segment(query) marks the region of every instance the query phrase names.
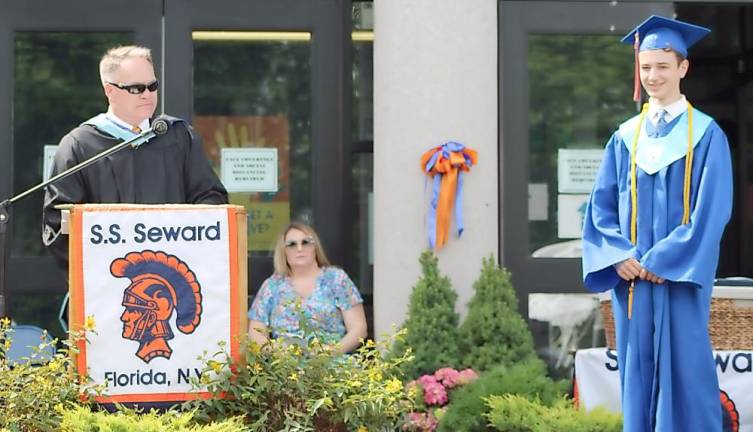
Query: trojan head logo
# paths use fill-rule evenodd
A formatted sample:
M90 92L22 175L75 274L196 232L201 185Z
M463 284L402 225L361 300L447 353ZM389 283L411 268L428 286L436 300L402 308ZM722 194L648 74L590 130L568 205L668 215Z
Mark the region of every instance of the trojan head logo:
M136 355L146 363L156 357L170 358L172 351L167 342L174 337L170 324L171 315L176 312L176 325L183 334L192 334L201 321L202 297L200 285L188 265L176 257L160 251L156 252L146 250L141 252L133 252L113 261L110 266L111 274L116 277L125 277L131 279L131 284L125 289L122 304L125 309L120 318L123 323L122 338L140 342Z
M739 430L740 422L739 413L734 402L724 390L720 390L720 398L722 410L722 414L723 432L738 432Z

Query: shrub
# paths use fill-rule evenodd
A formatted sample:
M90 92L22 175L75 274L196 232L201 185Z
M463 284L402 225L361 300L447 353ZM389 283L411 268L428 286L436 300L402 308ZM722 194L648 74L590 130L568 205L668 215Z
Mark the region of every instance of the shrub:
M469 304L468 314L459 331L461 348L463 354L463 364L480 372L486 371L498 365L509 366L536 356L532 336L526 322L518 311L518 300L510 279L510 273L496 264L494 257L484 258L480 277L473 285L475 293Z
M122 432L136 431L143 432L235 432L244 430L241 419L237 417L226 419L207 425L198 425L193 423L193 412L182 413L171 411L160 413L153 411L142 413L122 407L115 413L101 412L93 412L87 407L75 406L62 410L62 421L59 429L64 432L97 432L101 431Z
M489 421L489 426L495 430L510 432L543 432L546 413L546 407L537 401L535 402L519 395L507 394L505 395L494 395L484 399L490 411L488 413L484 413L484 417ZM570 432L573 429L566 429Z
M79 385L79 378L71 374L73 363L68 354L74 349L73 342L67 341L62 343L66 346L57 352L49 361L41 362L39 356L42 350L57 343L57 339L45 344L40 339L40 346L35 354L25 361L11 366L6 359L6 353L10 345L12 330L8 319L3 317L0 321L0 384L0 429L6 428L10 431L58 431L60 423L60 411L64 404L79 401L81 393L91 393L94 389Z
M412 378L431 373L443 367L459 367L458 328L459 315L455 312L455 304L458 294L452 289L450 280L440 274L437 259L430 251L425 251L419 258L423 274L411 292L407 318L403 326L408 331L405 339L395 344L393 351L396 356L401 357L410 347L414 356L414 361L405 364L404 371L407 377Z
M490 412L484 414L492 429L501 432L620 432L622 428L622 421L620 415L610 413L603 409L596 409L588 413L576 409L570 400L560 398L552 407L544 405L537 399L531 399L518 395L507 394L492 396L485 399Z
M551 405L566 392L569 384L565 381L555 382L546 376L546 365L537 358L511 367L499 366L483 374L475 381L460 389L451 395L450 402L446 411L440 420L438 431L451 432L462 431L466 432L485 431L489 430L483 415L489 408L485 405L484 398L492 395L517 394L531 399L538 398L546 405Z
M390 338L378 344L368 341L354 354L349 356L338 355L334 346L322 344L314 337L304 337L299 345L288 345L279 340L273 340L263 346L252 342L244 343L246 362L241 365L233 365L221 358L228 358L226 353L220 353L207 362L207 367L202 374L201 382L215 397L211 399L187 402L186 407L196 409L196 418L206 421L233 416L244 416L249 431L337 431L351 429L374 431L392 431L401 427L405 414L413 409L413 401L399 377L401 363L409 360L409 354L385 361L381 351L394 341ZM394 337L403 337L401 332ZM225 394L230 398L219 398Z

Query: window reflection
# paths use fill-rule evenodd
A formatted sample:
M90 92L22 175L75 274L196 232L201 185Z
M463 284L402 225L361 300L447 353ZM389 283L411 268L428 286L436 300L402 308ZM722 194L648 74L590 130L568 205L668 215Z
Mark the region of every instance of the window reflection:
M572 375L573 352L578 349L605 346L603 319L600 313L600 304L596 295L590 294L569 294L531 293L528 297L528 306L530 323L534 336L536 349L541 358L548 363L551 373L558 378L565 378Z
M221 178L233 180L233 187L225 181L230 190L230 203L246 206L248 213L249 251L267 254L273 249L275 236L292 218L312 223L311 196L311 130L310 33L230 32L194 32L194 126L204 140L205 150ZM262 162L254 149L272 150ZM276 175L276 187L269 187L269 177ZM233 153L222 149L237 149ZM276 167L276 173L269 172Z
M126 33L43 32L17 32L15 36L15 56L13 112L13 193L17 194L43 181L43 154L45 145L57 145L62 136L85 120L107 109L107 105L100 82L98 65L101 57L107 49L115 45L132 43L132 36ZM44 254L41 238L41 212L43 192L39 191L14 204L12 255L17 256L39 256Z
M584 208L601 155L600 151L619 124L636 112L636 106L632 99L633 55L631 46L618 43L616 36L598 35L528 35L528 67L530 88L529 117L529 252L535 257L580 257L580 233Z

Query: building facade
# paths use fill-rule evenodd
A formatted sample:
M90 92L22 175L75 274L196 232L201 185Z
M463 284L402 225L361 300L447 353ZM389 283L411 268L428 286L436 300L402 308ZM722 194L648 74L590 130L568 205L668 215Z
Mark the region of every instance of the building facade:
M422 151L448 140L459 141L479 151L479 162L466 177L463 205L467 220L464 234L438 253L442 272L450 277L459 295L457 310L463 314L484 255L494 254L510 272L521 302L521 312L528 317L540 353L555 367L569 366L571 349L603 344L597 301L583 291L579 241L583 210L606 142L619 124L639 111L633 100L633 46L618 43L622 36L651 14L671 16L712 28L711 36L690 50L691 67L682 89L694 106L714 116L728 135L735 171L735 209L723 240L718 276L753 276L750 154L753 137L753 95L751 49L753 45L753 2L547 1L483 1L468 3L417 0L410 2L375 2L375 237L375 333L387 332L404 318L411 289L420 274L415 258L426 246L425 221L428 193L417 164Z
M0 195L3 199L20 193L46 178L51 157L60 138L76 125L107 109L98 74L98 61L109 46L137 43L151 48L157 77L161 80L159 111L190 120L202 138L208 158L231 192L230 202L246 206L249 217L249 290L252 294L273 269L271 255L276 234L292 219L315 225L333 261L349 271L371 305L371 272L367 252L367 212L372 179L372 4L336 0L267 2L229 1L84 1L67 4L44 0L23 1L0 1L0 98ZM17 322L37 324L61 335L57 317L67 284L40 242L42 192L37 192L12 205L7 233L8 271L6 276L10 314ZM278 174L272 187L230 176L228 154L252 155L262 150L271 151Z
M710 27L714 33L691 51L692 66L682 88L694 105L716 118L729 137L735 164L736 208L724 239L719 276L753 276L752 101L753 3L721 2L434 0L355 2L340 0L190 0L78 1L69 5L50 0L0 1L0 200L23 191L45 178L46 162L60 137L77 124L106 108L97 73L98 58L110 45L135 43L152 47L161 87L159 110L191 120L203 138L206 152L220 175L227 150L276 149L279 182L272 191L234 184L230 200L249 209L250 294L270 272L273 235L289 220L300 219L315 225L335 263L345 268L365 295L371 334L379 336L404 320L411 290L419 276L418 255L428 247L426 220L430 188L418 164L422 152L448 141L458 141L479 152L479 162L464 179L465 233L438 252L442 272L450 277L459 295L457 309L463 315L484 257L492 255L511 272L522 306L543 348L553 343L552 316L583 301L578 243L581 208L602 147L618 123L633 114L631 46L618 44L618 38L651 13L670 15ZM42 194L37 193L13 205L8 233L10 315L19 322L37 324L60 334L56 320L67 285L40 243ZM579 321L576 339L557 343L578 344L598 326L592 315Z

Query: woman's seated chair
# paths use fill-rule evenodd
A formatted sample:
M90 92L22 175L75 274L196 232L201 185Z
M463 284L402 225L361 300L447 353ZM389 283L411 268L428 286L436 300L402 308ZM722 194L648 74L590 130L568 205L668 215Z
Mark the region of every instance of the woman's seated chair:
M40 364L48 362L55 353L55 347L51 345L52 339L44 330L36 326L30 325L12 325L12 332L7 333L11 340L10 348L7 352L7 362L12 365L22 363L30 359L32 364ZM45 344L42 349L39 348L40 344Z

